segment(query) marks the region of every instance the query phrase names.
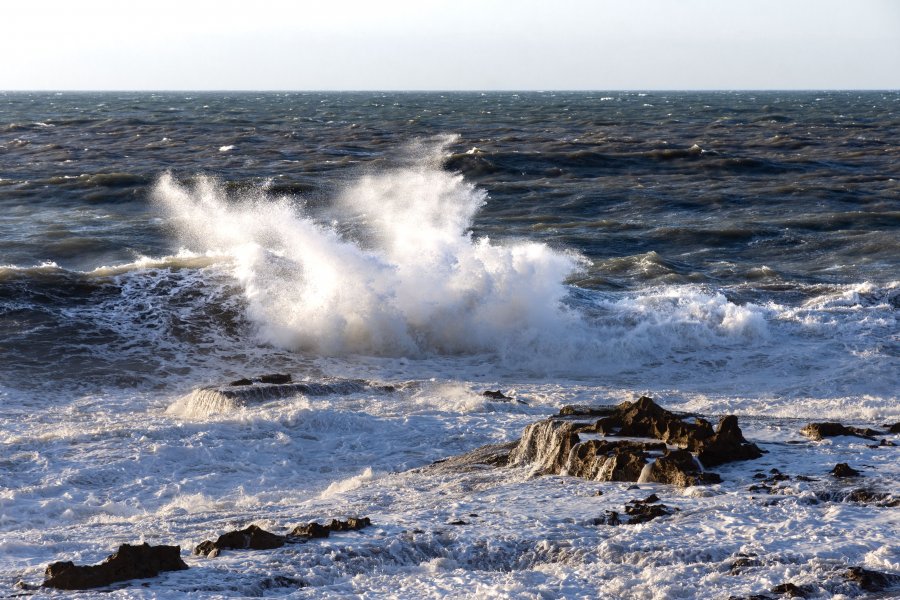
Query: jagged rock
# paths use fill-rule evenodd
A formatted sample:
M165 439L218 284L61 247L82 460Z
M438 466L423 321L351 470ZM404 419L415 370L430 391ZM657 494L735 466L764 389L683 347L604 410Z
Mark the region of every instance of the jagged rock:
M311 522L305 525L300 525L296 527L291 531L290 536L294 537L315 538L328 538L332 529L315 522Z
M614 414L617 409L615 406L598 406L576 405L566 405L560 409L558 416L608 416Z
M362 529L371 525L371 520L367 517L358 518L352 517L345 521L334 519L326 526L332 531L350 531Z
M825 437L848 436L854 436L869 439L876 439L874 438L882 433L868 428L864 429L853 427L848 427L836 422L823 422L819 423L810 423L800 430L800 433L817 441L824 439Z
M615 441L590 439L576 444L570 451L568 459L561 473L598 481L637 481L646 463L650 452L664 452L666 448L664 443L649 443L630 441Z
M68 590L81 590L106 586L116 582L153 577L164 571L183 570L189 568L180 557L180 546L151 546L145 543L140 545L122 544L116 552L108 557L100 565L78 566L69 561L51 563L46 570L46 579L42 586Z
M730 564L730 574L734 575L738 575L748 568L761 566L762 562L758 558L756 554L749 554L739 553L734 561Z
M863 590L871 592L879 592L895 586L900 586L900 575L884 573L865 569L861 567L851 567L844 573L844 577L848 580L857 583Z
M654 438L695 451L699 448L700 442L713 436L714 432L709 422L697 417L684 418L668 411L656 404L651 398L645 396L634 402L624 402L616 407L615 413L598 421L595 426L597 431L606 434L625 436Z
M847 463L837 463L831 472L832 475L839 478L856 477L861 475L861 473L848 465Z
M803 598L807 597L807 590L803 587L798 586L792 583L788 582L777 585L772 588L770 592L781 595L786 595L792 598L796 597Z
M717 483L721 483L721 477L717 474L709 472L703 472L695 461L693 455L686 450L675 450L667 452L664 456L657 459L651 466L647 480L655 482L672 484L682 487Z
M627 524L635 524L647 522L661 516L665 516L671 514L671 510L663 504L655 504L660 501L654 493L652 495L643 500L633 500L627 503L624 510L625 514L631 516Z
M326 525L322 525L316 522L311 522L305 525L300 525L294 528L289 535L292 537L317 538L328 538L331 532L353 531L362 529L371 525L371 520L367 517L352 517L344 521L333 519Z
M728 462L755 459L762 456L762 451L754 444L749 442L743 437L742 432L738 425L737 417L730 415L721 419L713 436L700 441L698 449L698 457L705 467L710 467L720 465Z
M194 550L194 554L206 556L211 558L218 555L218 551L225 549L245 549L262 550L279 548L285 544L286 540L285 536L274 534L264 530L254 524L242 530L236 530L223 534L214 542L207 540L199 544Z

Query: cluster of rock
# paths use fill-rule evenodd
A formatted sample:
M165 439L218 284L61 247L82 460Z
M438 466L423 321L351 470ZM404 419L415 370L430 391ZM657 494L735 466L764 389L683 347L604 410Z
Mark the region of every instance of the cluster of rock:
M82 590L106 586L127 580L154 577L162 572L188 569L188 565L182 560L180 546L151 546L145 543L140 545L122 544L117 551L98 565L79 566L69 561L52 563L46 569L43 587L71 590ZM334 519L325 525L313 522L295 527L288 535L279 535L266 531L255 525L239 530L230 531L218 537L215 542L207 540L197 545L193 554L211 558L219 555L222 550L262 550L278 548L288 543L298 543L313 538L328 537L331 532L355 531L372 525L368 516L341 521Z
M529 425L509 456L509 465L531 464L537 473L570 475L597 481L660 482L684 487L721 482L720 476L704 469L733 461L748 460L762 456L762 450L744 438L734 415L723 417L714 431L710 422L699 417L676 414L662 408L649 397L642 397L636 402L625 402L615 407L564 407L558 416ZM645 438L636 440L614 438Z
M345 521L334 519L325 525L314 522L297 526L288 535L279 535L266 531L255 525L250 526L242 530L234 530L221 535L215 542L208 540L203 541L194 548L193 554L214 559L223 549L240 550L248 549L255 550L263 550L279 548L287 543L304 541L313 538L327 538L331 532L353 531L362 529L371 525L371 520L367 517L351 518Z
M78 566L69 561L52 563L46 568L43 586L53 588L68 590L82 590L105 586L118 582L134 579L156 577L160 572L188 569L187 565L180 557L180 546L151 546L145 543L140 545L122 544L118 550L98 565Z

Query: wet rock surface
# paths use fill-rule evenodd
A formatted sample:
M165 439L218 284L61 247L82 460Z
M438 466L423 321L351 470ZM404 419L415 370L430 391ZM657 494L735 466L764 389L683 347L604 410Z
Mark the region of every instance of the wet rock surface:
M214 542L207 540L197 545L194 550L194 554L211 558L218 556L223 549L238 550L265 550L279 548L288 543L318 538L327 538L333 532L355 531L370 526L372 521L367 517L352 517L344 521L333 519L325 525L314 522L294 527L289 534L285 536L272 533L253 525L241 530L236 530L223 534Z
M659 503L659 498L654 493L647 498L632 500L626 503L622 512L606 510L603 516L591 520L591 525L608 525L612 526L625 525L634 525L648 522L658 517L671 515L676 510Z
M568 406L559 411L561 416L530 424L525 430L519 443L509 454L509 465L531 464L537 474L563 474L599 481L651 481L683 486L717 483L722 480L718 475L704 471L702 467L761 457L762 451L744 438L734 416L723 417L714 431L709 422L699 417L678 415L662 408L647 396L635 402L625 402L615 407L590 407ZM659 441L624 440L620 437L651 438ZM668 445L681 445L683 449L671 449ZM692 453L697 453L699 464Z
M800 433L814 440L818 441L827 437L852 436L868 439L875 439L875 436L881 435L882 432L867 428L848 427L836 422L822 422L818 423L810 423L800 430Z
M844 578L859 585L864 590L868 592L881 592L890 589L900 588L900 575L886 573L865 569L861 567L851 567L843 574Z
M842 478L857 477L861 475L859 471L853 468L846 463L837 463L830 473L837 478Z
M113 583L136 579L155 577L161 572L187 569L188 567L180 557L180 546L151 546L145 543L140 545L122 544L117 551L98 565L78 566L69 561L52 563L46 568L44 587L68 590L82 590L106 586Z

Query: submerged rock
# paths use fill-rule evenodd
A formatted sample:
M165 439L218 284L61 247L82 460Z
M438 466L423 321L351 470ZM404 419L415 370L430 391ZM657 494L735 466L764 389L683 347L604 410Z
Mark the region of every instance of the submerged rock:
M832 476L839 478L856 477L861 475L861 473L855 469L851 467L846 463L837 463L831 472Z
M513 397L507 396L500 390L493 391L487 390L482 393L482 397L483 396L490 399L504 401L510 401L514 399Z
M789 582L778 585L772 588L771 592L776 594L783 595L792 598L796 597L801 598L806 598L809 592L810 591L805 588Z
M853 427L848 427L836 422L822 422L818 423L810 423L800 430L800 433L814 440L819 441L826 437L849 436L861 437L868 439L876 439L874 438L882 433L868 428L864 429Z
M145 543L140 545L122 544L117 551L98 565L78 566L69 561L51 563L46 570L46 579L42 586L67 590L80 590L101 587L127 580L154 577L164 571L183 570L189 568L180 557L180 546L151 546Z
M896 434L900 433L900 422L898 422L891 425L888 428L888 432L892 434Z
M865 569L861 567L850 567L844 574L845 579L856 583L864 590L870 592L879 592L891 588L900 586L900 575L884 573Z

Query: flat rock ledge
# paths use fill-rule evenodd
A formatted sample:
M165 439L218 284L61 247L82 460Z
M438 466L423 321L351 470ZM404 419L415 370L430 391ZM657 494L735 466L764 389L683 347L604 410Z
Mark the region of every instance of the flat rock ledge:
M117 551L98 565L79 566L69 561L52 563L45 570L46 579L43 583L43 587L71 590L82 590L107 586L113 583L136 579L155 577L161 572L188 569L188 565L180 558L180 546L151 546L145 543L140 545L122 544Z
M637 402L625 402L615 407L564 407L559 416L529 425L508 457L510 466L531 464L537 474L555 474L576 476L596 481L659 482L683 487L721 482L720 476L704 469L733 461L754 459L762 456L762 451L743 437L735 416L731 415L721 419L716 429L707 421L699 417L678 415L662 408L649 397L641 397Z

